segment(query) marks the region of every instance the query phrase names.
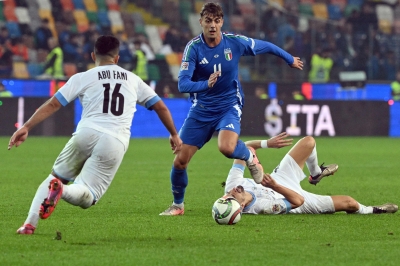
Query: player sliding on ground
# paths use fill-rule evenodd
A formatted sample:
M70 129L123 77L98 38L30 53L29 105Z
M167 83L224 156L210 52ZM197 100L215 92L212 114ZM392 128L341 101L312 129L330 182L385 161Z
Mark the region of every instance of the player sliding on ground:
M128 148L131 134L130 129L137 103L156 112L159 118L170 133L170 145L175 154L180 150L182 142L175 128L172 117L168 109L159 96L145 83L138 76L118 66L119 40L112 36L101 36L96 40L92 58L95 62L96 67L85 72L73 75L68 81L54 96L41 106L25 124L14 133L9 142L8 149L22 144L28 136L29 130L61 108L79 97L83 107L82 117L75 132L58 157L54 164L52 172L42 183L39 187L32 202L27 218L22 226L16 232L20 234L33 234L37 226L39 218L46 219L51 215L60 199L64 200L71 204L84 208L88 208L96 203L104 194L110 185ZM72 181L74 184L64 185Z
M315 214L332 213L343 211L348 213L365 214L395 213L398 209L397 205L391 203L387 203L379 206L366 206L361 204L351 197L346 195L330 196L317 195L303 190L299 183L305 178L303 171L305 163L310 171L309 183L316 185L323 178L333 174L337 171L338 165L334 164L323 166L318 166L317 152L315 139L309 135L299 140L295 145L284 157L278 166L273 170L271 174L265 174L261 184L256 184L252 179L244 178L245 161L239 160L235 160L227 178L225 188L225 197L233 197L241 204L243 213L256 214L281 214L288 213ZM261 148L261 140L247 141L246 145L255 149Z

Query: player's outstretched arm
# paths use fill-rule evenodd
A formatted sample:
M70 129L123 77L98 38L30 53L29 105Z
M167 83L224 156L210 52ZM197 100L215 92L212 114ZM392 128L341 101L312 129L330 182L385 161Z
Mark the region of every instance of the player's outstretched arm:
M28 136L29 131L34 127L41 122L46 119L54 113L59 110L62 105L61 104L56 97L53 96L37 109L37 110L25 124L14 133L10 139L8 146L9 151L13 146L17 147L21 145L25 141Z
M249 146L255 148L253 149L266 148L280 148L292 145L293 141L293 139L289 139L287 138L291 135L285 132L283 132L267 140L253 140L247 141L245 142L246 146Z
M175 127L173 119L170 112L168 108L162 100L160 100L152 106L152 108L157 114L159 118L166 128L170 134L170 144L174 154L181 150L182 145L182 141L179 136Z
M292 209L296 208L300 206L304 203L304 197L300 195L294 191L278 184L271 176L270 174L266 173L265 173L262 181L261 184L266 187L270 188L279 193L283 195L291 204Z
M290 66L290 67L300 69L298 70L303 70L303 63L299 57L293 57L294 61Z

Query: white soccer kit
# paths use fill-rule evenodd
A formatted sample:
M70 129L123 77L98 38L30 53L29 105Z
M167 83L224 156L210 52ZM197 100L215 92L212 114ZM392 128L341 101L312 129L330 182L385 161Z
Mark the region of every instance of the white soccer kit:
M82 116L75 132L56 160L53 170L58 177L76 183L86 185L92 192L96 201L106 192L119 166L128 147L131 134L130 130L137 103L148 108L160 100L156 93L136 75L116 65L96 66L88 71L73 75L68 81L55 95L63 106L79 98L83 108Z
M304 204L299 207L294 209L290 209L290 203L284 198L284 196L270 189L265 187L260 184L256 184L252 179L243 178L244 170L234 167L231 169L226 182L225 192L227 192L236 186L242 185L245 190L253 195L253 201L243 209L243 213L258 214L276 214L287 213L289 209L289 213L307 213L311 214L334 213L335 211L333 201L331 197L314 194L306 191L302 189L300 182L306 177L302 170L293 158L287 154L276 168L272 171L271 176L275 179L277 183L296 192L304 197Z

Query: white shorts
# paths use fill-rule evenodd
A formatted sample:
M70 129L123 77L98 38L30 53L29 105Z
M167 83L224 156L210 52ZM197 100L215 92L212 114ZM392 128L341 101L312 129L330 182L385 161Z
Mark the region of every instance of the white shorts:
M306 177L303 171L293 158L287 154L282 160L278 166L273 171L271 175L277 182L279 184L296 192L304 197L305 201L303 205L297 208L290 211L290 213L304 213L311 214L334 213L335 211L333 201L330 196L324 196L311 193L303 190L300 184L301 181Z
M57 158L53 167L53 172L60 178L79 184L87 186L92 193L96 202L102 197L110 185L121 163L126 151L122 142L116 138L105 133L89 128L82 128L75 132Z

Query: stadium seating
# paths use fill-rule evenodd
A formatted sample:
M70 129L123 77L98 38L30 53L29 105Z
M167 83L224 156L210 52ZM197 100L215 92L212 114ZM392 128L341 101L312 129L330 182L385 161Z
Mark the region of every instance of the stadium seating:
M327 5L323 3L316 3L312 5L312 7L313 13L315 18L324 19L328 19L328 12Z
M16 7L15 10L15 14L17 18L19 23L28 24L31 22L28 9L25 7Z
M340 6L335 4L329 4L327 7L328 11L329 19L335 20L339 20L343 17L342 15L342 11Z
M24 62L20 62L17 61L13 62L13 77L15 78L26 79L30 77L27 67L26 63Z
M21 32L18 23L13 21L8 21L6 24L6 26L9 32L11 38L21 37Z
M18 20L18 19L15 13L15 7L13 6L4 6L3 9L3 13L6 20L10 22L17 22Z
M330 4L333 5L338 6L342 12L343 12L347 4L347 0L330 0Z
M83 0L84 6L85 4L85 9L89 12L96 12L98 11L96 2L94 1L96 0Z
M299 13L300 15L312 17L314 15L313 8L312 4L306 3L301 3L300 5L299 3L298 10L299 8Z
M83 0L73 0L72 3L73 1L74 8L80 10L84 10L85 8L85 3L84 5Z
M72 1L73 0L60 0L62 6L64 11L73 11L74 9L74 5Z
M37 3L39 7L39 9L47 10L51 10L52 9L52 5L50 1L48 0L36 0Z

